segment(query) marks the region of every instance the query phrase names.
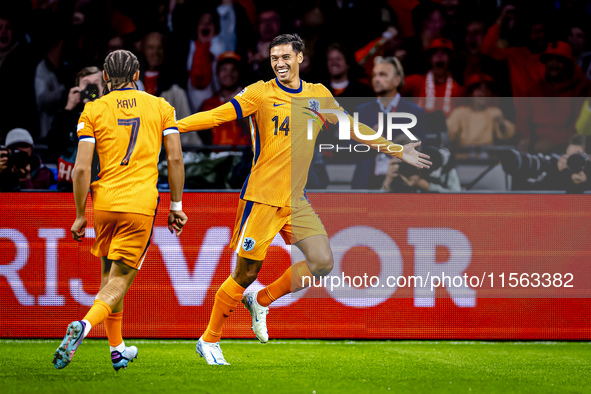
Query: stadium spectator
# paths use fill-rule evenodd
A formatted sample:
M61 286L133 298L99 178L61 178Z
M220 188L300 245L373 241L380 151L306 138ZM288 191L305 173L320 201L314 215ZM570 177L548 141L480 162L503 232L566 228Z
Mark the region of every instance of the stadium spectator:
M278 35L281 29L281 17L279 13L272 9L264 9L259 12L257 17L258 25L258 39L253 48L249 51L248 60L253 73L252 80L267 80L274 77L274 73L270 66L269 55L269 45L272 39Z
M197 23L188 47L187 68L189 76L187 91L190 107L193 113L198 111L204 101L212 96L215 89L214 77L215 67L215 59L226 50L223 40L218 37L220 30L220 18L215 8L208 8L202 10L196 19Z
M369 97L373 96L373 90L368 86L360 82L353 77L355 67L357 66L350 51L339 43L334 43L329 46L327 50L327 69L329 74L330 80L327 87L335 97Z
M0 152L0 172L5 173L1 178L6 184L0 187L6 191L22 189L48 189L55 181L52 171L44 165L40 157L33 154L34 142L32 136L27 130L20 128L15 128L8 133L6 139L6 149Z
M36 136L39 132L39 123L35 100L34 79L36 60L30 45L25 41L24 32L24 14L12 9L3 3L0 7L0 106L3 116L0 116L0 141L4 141L8 131L16 127L21 127L31 131Z
M515 125L504 117L502 110L492 102L491 98L496 89L495 81L487 74L474 74L467 81L467 96L471 97L470 106L461 106L453 110L447 120L447 124L449 139L452 145L463 147L483 145L491 145L497 142L502 142L510 139L516 134Z
M494 80L498 88L498 95L501 97L506 97L511 95L511 88L509 84L509 76L506 64L495 60L491 57L482 53L482 43L487 30L486 25L481 19L472 19L466 25L463 44L461 47L461 56L458 57L454 67L454 73L459 83L464 85L471 75L484 74L490 75Z
M399 30L396 25L392 24L383 31L380 37L374 39L362 48L355 52L355 58L358 64L363 67L367 76L370 77L373 71L374 59L379 56L386 57L396 56L399 60L404 61L406 54L405 50L401 49L402 39L400 35Z
M571 136L576 133L575 122L579 115L584 100L590 93L590 82L586 79L578 66L574 63L570 46L564 42L549 43L547 50L540 58L546 69L544 78L531 88L527 94L528 98L516 101L516 113L517 129L521 137L519 144L520 149L536 152L563 151Z
M67 103L63 109L56 113L47 137L50 159L52 162L57 160L58 166L58 189L64 191L72 191L72 172L76 157L78 147L77 128L78 121L86 103L101 97L104 91L104 83L102 72L99 68L93 66L84 68L77 73L75 85L69 91Z
M355 111L359 114L359 122L379 130L379 115L383 118L382 133L385 129L386 113L397 112L411 113L417 117L417 125L410 131L420 140L424 139L425 133L424 110L416 105L400 97L399 89L403 87L405 82L404 71L400 62L396 57L377 57L375 63L372 82L374 91L378 98L367 102L358 106ZM382 184L383 177L388 169L389 158L384 154L380 154L372 150L364 154L356 153L359 158L353 177L351 187L355 189L379 189ZM401 119L399 123L405 123L407 120Z
M587 51L589 42L586 30L586 25L583 23L573 23L569 29L567 40L570 46L571 46L573 58L576 64L581 68L587 79L591 79L591 51Z
M510 81L513 97L526 97L531 89L544 75L544 65L539 61L540 55L545 49L547 45L547 39L544 22L535 15L530 15L527 33L525 39L525 46L512 46L503 48L499 47L499 43L502 26L506 24L508 19L512 18L516 8L512 5L507 5L503 9L501 14L495 23L489 29L483 40L482 47L482 52L497 60L506 61L510 72Z
M575 135L569 140L568 144L558 159L554 155L554 160L550 159L554 164L543 174L538 179L530 180L527 188L535 190L560 190L569 193L580 193L591 189L591 168L590 157L588 154L588 137L581 135ZM523 179L516 178L515 180L523 183Z
M325 26L323 35L327 37L327 42L339 42L346 43L351 50L356 51L372 40L380 37L382 33L391 25L397 25L399 18L387 0L375 0L371 1L357 0L349 0L345 1L337 0L319 1L322 13L325 17ZM371 62L370 69L368 74L371 75Z
M36 103L40 118L40 141L44 141L51 127L51 123L61 104L66 89L59 75L58 77L59 69L62 65L61 54L64 40L57 32L53 32L50 47L45 56L37 65L34 79Z
M215 108L229 101L244 88L239 86L240 74L240 63L241 59L235 52L224 52L218 57L216 70L220 88L212 97L204 101L200 111L207 111ZM251 145L250 135L246 131L248 127L246 120L236 120L236 121L224 123L209 130L205 130L198 133L202 141L207 145ZM186 133L187 137L195 133Z
M453 44L449 39L439 38L432 41L428 52L431 68L426 74L420 75L411 75L406 78L405 86L403 90L403 95L419 98L418 105L425 109L428 113L440 110L446 115L450 113L454 105L453 98L462 96L463 90L459 84L453 79L450 68L453 52Z
M455 168L453 155L446 148L426 147L422 151L430 156L433 164L429 170L417 170L410 167L405 163L400 160L394 160L390 159L385 177L382 186L383 190L389 192L403 193L416 192L441 193L460 192L462 190L458 173Z
M446 24L444 17L444 12L440 5L432 2L422 2L414 8L412 12L412 20L415 30L415 36L407 39L403 42L402 47L406 53L402 63L407 75L416 74L425 74L429 69L429 59L428 52L434 39L442 38L442 32Z
M162 33L154 31L149 33L142 39L141 44L140 51L145 59L146 65L146 70L143 74L143 88L147 93L165 98L176 110L177 117L185 117L191 114L187 97L185 90L179 86L181 82L167 61L167 49L165 37Z

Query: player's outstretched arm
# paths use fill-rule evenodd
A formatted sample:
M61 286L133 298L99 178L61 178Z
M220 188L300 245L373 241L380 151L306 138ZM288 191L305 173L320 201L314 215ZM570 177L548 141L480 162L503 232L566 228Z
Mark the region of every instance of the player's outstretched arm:
M184 118L178 121L178 128L181 133L211 129L215 126L217 126L226 122L236 120L238 117L234 105L230 102L229 102L210 110L197 113Z
M85 236L85 230L87 223L85 216L85 211L91 180L91 169L95 146L95 143L83 140L78 143L78 148L76 160L72 175L73 181L73 190L76 207L76 219L71 228L72 235L75 240L80 242Z
M401 159L405 162L414 166L418 168L429 168L433 164L427 160L431 158L429 156L414 149L422 143L419 140L418 142L410 143L403 146L403 151Z
M405 162L419 168L428 168L432 163L427 160L431 157L418 151L414 148L419 146L421 142L410 143L403 146L394 143L381 136L374 140L369 141L361 139L351 129L351 137L361 143L367 144L380 152L386 153L391 156L400 158ZM359 133L366 136L375 135L375 131L366 125L359 123ZM354 123L352 117L349 116L351 124L352 126Z
M170 212L168 218L168 227L172 234L176 229L176 236L180 235L184 226L187 222L188 218L182 210L182 196L185 179L185 173L180 138L179 133L172 133L165 136L163 139L167 155L168 173L168 177L170 189L171 203Z

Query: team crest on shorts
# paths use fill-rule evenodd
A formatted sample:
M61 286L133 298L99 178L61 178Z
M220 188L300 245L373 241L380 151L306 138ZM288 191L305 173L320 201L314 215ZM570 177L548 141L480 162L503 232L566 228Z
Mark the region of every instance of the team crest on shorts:
M256 241L252 238L249 237L245 238L243 243L242 246L243 250L249 252L247 251L251 251L254 247L256 243Z

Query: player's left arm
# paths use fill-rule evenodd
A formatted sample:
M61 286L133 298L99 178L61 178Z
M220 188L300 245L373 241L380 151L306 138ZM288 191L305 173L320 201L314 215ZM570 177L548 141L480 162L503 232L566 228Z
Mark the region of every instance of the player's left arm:
M229 102L208 111L199 112L179 120L178 123L178 128L180 133L195 131L208 130L227 122L239 119L234 105L230 102Z
M90 102L85 105L84 110L81 115L77 127L77 133L79 140L77 154L75 164L72 172L73 190L76 207L76 219L71 228L72 235L75 240L80 242L85 236L85 230L87 223L85 216L85 211L91 180L91 170L96 141L94 130L94 118L92 114L94 103Z
M214 127L230 121L245 118L257 111L264 96L265 90L263 81L259 81L245 88L230 101L211 110L200 112L182 119L178 123L178 128L180 133L212 129Z
M73 190L76 207L76 219L71 228L72 235L75 240L80 242L85 236L85 230L87 223L85 216L85 211L91 180L91 168L95 145L92 141L81 139L78 145L77 155L75 165L72 173L73 185Z

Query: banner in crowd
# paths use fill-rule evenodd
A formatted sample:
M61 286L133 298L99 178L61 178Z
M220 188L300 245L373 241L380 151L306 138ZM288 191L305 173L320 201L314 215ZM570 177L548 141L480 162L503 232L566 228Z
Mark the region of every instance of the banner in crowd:
M273 304L267 318L270 338L470 339L591 339L591 219L591 203L587 195L507 195L457 194L442 195L355 193L311 193L308 198L324 224L330 240L335 262L334 269L322 283L315 281L309 289L283 298ZM89 253L94 237L92 211L89 198L87 238L79 244L71 238L70 228L76 216L72 193L7 193L0 201L0 336L7 338L37 337L62 338L68 322L83 318L100 286L100 260ZM184 193L183 206L190 220L179 238L169 233L166 224L170 195L162 193L148 254L125 300L123 329L125 338L198 338L206 327L217 289L236 265L235 252L229 248L238 200L237 193ZM301 252L287 247L281 237L275 238L257 280L250 288L259 289L277 279L291 263L303 259ZM248 313L240 304L224 328L224 338L254 338ZM102 324L90 333L91 337L104 337Z

